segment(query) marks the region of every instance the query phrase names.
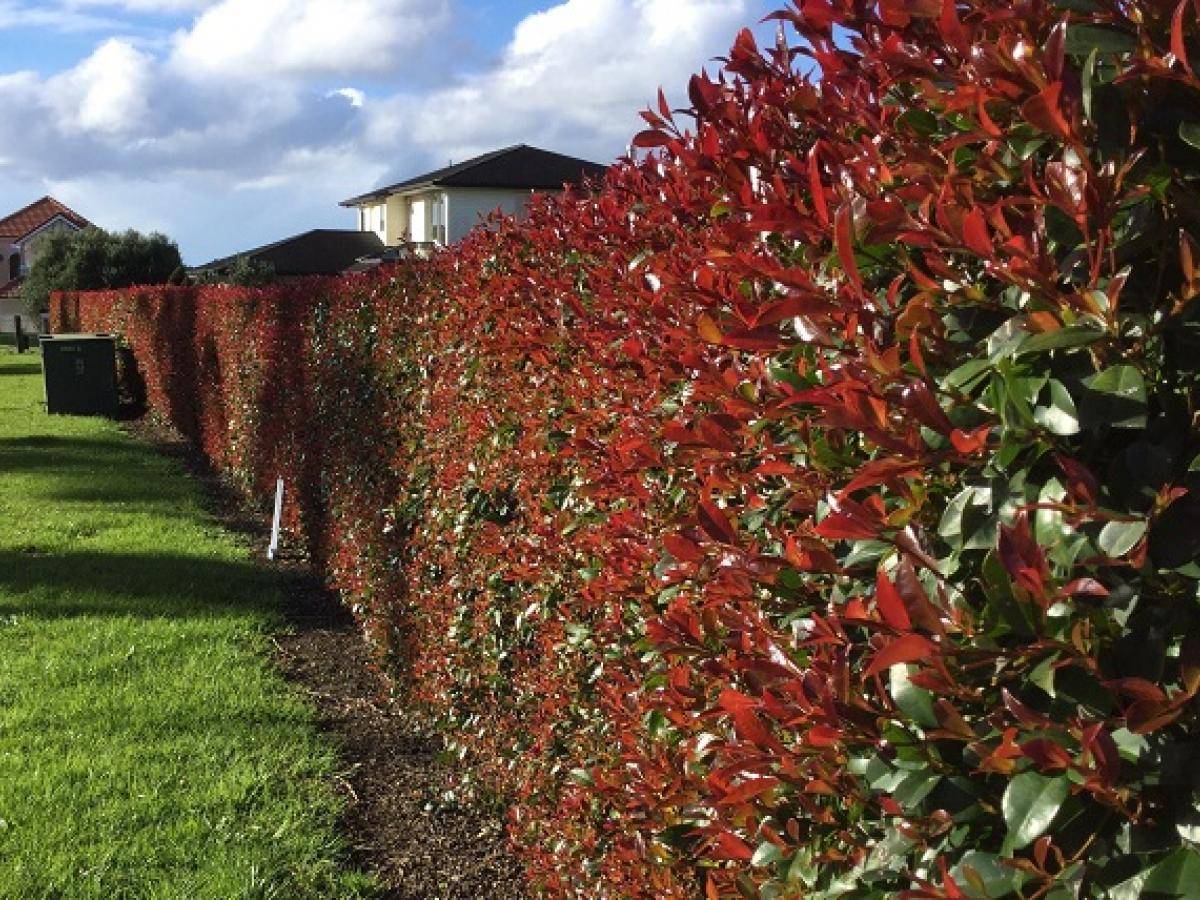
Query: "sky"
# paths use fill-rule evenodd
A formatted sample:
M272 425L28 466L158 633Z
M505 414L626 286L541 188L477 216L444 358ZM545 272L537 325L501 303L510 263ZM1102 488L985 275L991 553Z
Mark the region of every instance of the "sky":
M522 142L606 163L622 155L661 85L671 100L682 106L688 77L727 52L739 28L754 25L767 37L773 29L756 24L782 0L81 0L0 0L0 216L49 193L104 228L160 231L179 241L186 263L197 264L314 228L353 228L354 215L337 204L347 197L500 147Z

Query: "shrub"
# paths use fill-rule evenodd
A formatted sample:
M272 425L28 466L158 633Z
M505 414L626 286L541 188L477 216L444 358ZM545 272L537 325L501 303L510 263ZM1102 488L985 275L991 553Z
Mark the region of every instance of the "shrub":
M166 283L183 264L177 245L161 234L144 235L132 230L121 233L112 233L96 227L89 227L78 232L62 231L50 235L30 270L22 289L24 302L28 310L35 315L48 309L50 296L54 291L125 288L133 285Z
M1197 692L1200 688L1200 441L1197 430L1197 128L1197 9L1194 4L808 0L775 16L802 39L762 53L743 32L718 77L694 77L686 115L659 103L637 143L655 152L615 168L601 190L541 202L524 223L505 221L428 262L410 261L380 279L310 282L258 291L198 289L59 297L58 325L124 329L147 366L151 402L263 497L281 470L300 493L291 523L357 611L393 671L404 671L488 788L503 794L534 885L549 893L585 896L1066 897L1184 896L1197 881Z

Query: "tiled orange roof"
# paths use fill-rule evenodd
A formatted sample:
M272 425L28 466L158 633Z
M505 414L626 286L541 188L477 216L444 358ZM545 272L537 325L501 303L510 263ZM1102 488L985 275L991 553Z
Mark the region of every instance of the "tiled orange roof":
M90 222L58 201L50 197L45 197L32 204L0 220L0 238L11 240L19 240L38 230L57 216L61 216L80 228L88 227Z

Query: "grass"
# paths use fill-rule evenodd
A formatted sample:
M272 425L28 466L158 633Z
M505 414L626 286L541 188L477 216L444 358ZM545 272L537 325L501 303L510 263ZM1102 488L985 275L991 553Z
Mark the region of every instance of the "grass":
M42 409L38 357L0 350L0 898L221 898L345 898L371 896L372 882L347 866L335 825L340 806L329 786L338 760L316 732L312 710L283 681L268 661L269 632L278 626L279 583L206 516L198 489L174 464L128 438L107 420L47 416Z

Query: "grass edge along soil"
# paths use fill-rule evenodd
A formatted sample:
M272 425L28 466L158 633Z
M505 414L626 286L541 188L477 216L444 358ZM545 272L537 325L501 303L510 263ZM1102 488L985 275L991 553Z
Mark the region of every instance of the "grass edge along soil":
M344 805L331 786L340 763L331 742L318 734L313 707L286 682L270 660L270 634L280 627L280 581L207 514L201 492L177 465L123 434L112 421L46 416L42 409L37 356L0 352L0 896L18 898L358 898L378 895L376 880L357 869L336 826Z

